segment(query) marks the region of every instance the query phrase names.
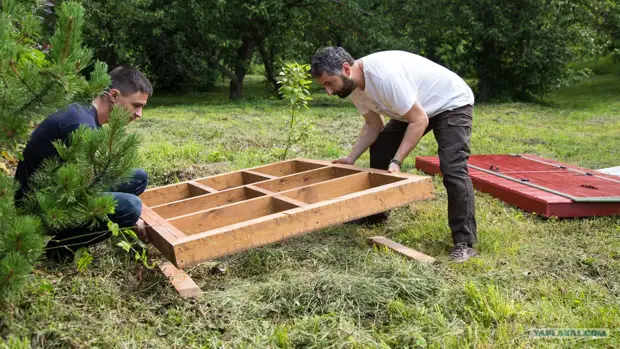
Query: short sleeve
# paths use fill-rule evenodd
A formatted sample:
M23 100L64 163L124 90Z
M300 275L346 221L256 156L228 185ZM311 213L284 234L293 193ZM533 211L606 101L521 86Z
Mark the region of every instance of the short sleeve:
M418 91L417 86L406 79L406 77L401 74L392 74L385 78L377 87L377 92L382 102L390 107L391 111L401 116L405 115L413 106L417 100Z

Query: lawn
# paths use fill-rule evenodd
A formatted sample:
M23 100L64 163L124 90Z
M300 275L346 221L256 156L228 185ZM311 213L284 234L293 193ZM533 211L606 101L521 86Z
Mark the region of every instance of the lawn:
M34 347L167 348L212 347L394 348L413 347L455 348L466 347L620 347L620 271L620 225L619 218L543 219L507 205L483 193L476 192L480 257L460 265L446 262L452 244L446 216L447 198L439 177L434 179L437 198L397 209L386 224L370 228L344 224L191 268L188 272L205 293L197 301L182 300L157 268L150 270L131 260L123 251L106 243L93 248L94 262L84 273L72 266L41 262L23 300L3 310L0 320L0 335L16 344L28 342ZM172 95L155 94L140 121L130 127L143 137L142 152L144 168L150 173L151 187L276 161L286 142L289 113L284 102L268 97L258 76L248 78L245 101L228 103L225 85L207 93ZM620 80L618 75L598 75L549 95L542 103L480 104L475 109L472 143L473 153L530 153L594 169L620 165ZM311 108L298 118L311 124L307 138L294 146L291 156L331 159L347 154L363 123L352 104L315 90ZM441 260L436 266L416 263L389 252L370 248L364 239L380 234ZM539 328L608 328L607 339L532 339L529 330ZM403 170L415 174L413 156L434 154L437 145L429 133L404 164ZM227 266L225 273L212 272L217 262ZM357 163L368 166L367 152ZM150 255L155 260L163 258L153 250Z

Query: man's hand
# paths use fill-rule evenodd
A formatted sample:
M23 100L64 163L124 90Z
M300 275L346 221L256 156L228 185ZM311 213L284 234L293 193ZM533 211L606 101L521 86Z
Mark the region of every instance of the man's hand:
M332 163L335 164L341 164L352 165L356 162L350 156L346 156L339 159L333 160Z
M388 169L388 172L393 173L399 173L400 171L400 166L398 164L391 162Z
M144 242L146 243L150 243L147 232L146 227L146 223L141 218L136 222L137 230L137 234L140 239Z

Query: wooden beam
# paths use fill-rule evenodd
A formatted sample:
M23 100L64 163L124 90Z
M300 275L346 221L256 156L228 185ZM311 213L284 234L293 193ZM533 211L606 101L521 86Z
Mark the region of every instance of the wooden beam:
M272 197L277 199L288 203L296 207L304 207L308 206L308 204L300 201L295 200L291 198L280 195L274 194Z
M177 269L172 263L168 262L164 262L158 265L159 268L168 279L175 288L180 295L185 298L195 298L201 295L202 291L194 281L182 270Z
M168 219L185 215L200 211L233 203L265 195L263 193L242 187L239 187L231 189L182 200L163 205L156 206L151 209L162 217Z
M217 192L217 190L195 181L191 181L187 182L192 186L195 187L189 190L198 193L192 196L203 195L199 192L204 192L205 191L209 193L213 193Z
M243 171L238 171L210 177L195 181L198 183L217 190L224 190L241 186L257 182L265 181L270 179L270 177Z
M270 215L279 212L298 207L290 203L270 197L261 197L245 201L222 206L171 219L168 221L186 234L195 234L222 227L228 225Z
M329 164L320 164L295 159L267 165L265 165L249 169L254 172L262 174L267 174L276 177L281 177L312 170L327 166Z
M325 167L283 177L277 179L255 184L256 187L266 189L272 192L281 192L296 188L313 184L353 174L361 172L359 171L329 167Z
M261 180L263 180L262 178L270 179L274 179L279 178L279 177L268 174L267 174L256 172L249 170L243 170L243 173L249 174L255 177L256 178L261 178Z
M148 237L151 242L167 259L173 263L176 263L176 259L173 242L186 235L174 227L155 213L149 208L143 204L142 209L141 218L145 221Z
M140 198L144 204L150 207L159 205L174 201L176 201L190 197L209 193L208 190L195 186L185 181L184 183L176 184L150 189L141 194Z
M432 263L436 261L436 259L432 257L407 247L403 245L386 238L382 236L375 236L368 239L373 244L386 247L395 252L408 258L416 260L423 262L428 262Z
M295 189L281 193L281 195L310 204L348 194L362 191L371 188L369 177L369 173L360 173L341 178L325 181L317 184Z

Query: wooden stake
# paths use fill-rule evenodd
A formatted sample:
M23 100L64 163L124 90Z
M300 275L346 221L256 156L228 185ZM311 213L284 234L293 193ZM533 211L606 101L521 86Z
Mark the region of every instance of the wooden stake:
M436 261L436 259L432 257L412 249L393 241L382 236L376 236L371 238L370 236L369 241L375 245L384 246L408 258L423 262L427 262L432 263Z
M168 262L163 263L159 264L159 268L168 279L182 297L189 298L195 298L201 295L202 291L194 281L182 270L177 269L172 263Z

